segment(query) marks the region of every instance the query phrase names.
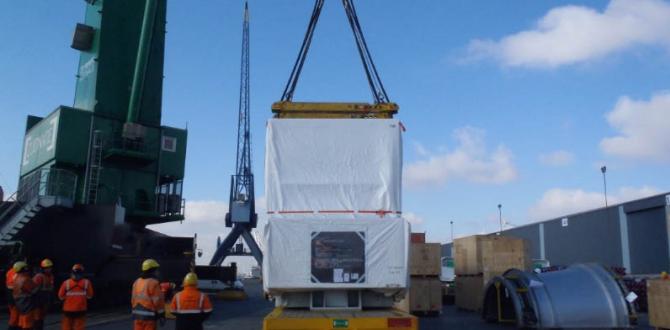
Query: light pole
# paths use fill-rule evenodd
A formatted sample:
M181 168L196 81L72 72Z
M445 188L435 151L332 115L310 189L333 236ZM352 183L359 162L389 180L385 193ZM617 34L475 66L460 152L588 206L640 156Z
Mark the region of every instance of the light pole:
M607 194L606 176L606 166L602 166L601 169L601 171L603 175L604 192L605 202L605 206L608 207Z
M451 256L454 257L454 239L453 232L454 234L453 227L453 221L450 221L451 231Z
M502 205L500 204L498 204L499 214L500 230L499 235L501 234L503 230L502 215L502 210L501 212Z

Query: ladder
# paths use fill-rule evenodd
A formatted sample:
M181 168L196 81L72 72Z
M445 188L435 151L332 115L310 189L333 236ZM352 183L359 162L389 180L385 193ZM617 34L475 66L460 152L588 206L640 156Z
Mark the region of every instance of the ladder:
M91 150L89 162L89 168L87 182L88 182L87 187L86 203L91 204L96 204L99 185L99 179L102 168L101 164L102 160L102 142L101 133L99 130L95 130L92 139Z

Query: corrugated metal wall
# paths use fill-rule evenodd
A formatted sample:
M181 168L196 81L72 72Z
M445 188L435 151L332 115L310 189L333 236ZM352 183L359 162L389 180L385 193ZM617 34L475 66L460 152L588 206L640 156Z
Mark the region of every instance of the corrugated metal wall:
M580 262L598 262L605 265L626 267L629 272L635 274L652 274L670 270L670 195L664 194L622 204L571 215L550 220L514 228L503 231L503 235L519 237L529 240L532 259L548 259L552 265L567 265ZM451 256L451 243L443 245L443 255Z

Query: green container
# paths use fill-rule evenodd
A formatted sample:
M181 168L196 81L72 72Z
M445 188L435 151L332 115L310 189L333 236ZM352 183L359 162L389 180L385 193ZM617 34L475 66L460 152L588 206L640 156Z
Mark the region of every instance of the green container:
M48 163L57 163L62 164L66 167L75 167L85 166L91 121L91 113L89 112L62 106L35 124L36 117L29 117L28 122L29 127L24 138L23 152L21 160L21 167L20 174L23 176Z

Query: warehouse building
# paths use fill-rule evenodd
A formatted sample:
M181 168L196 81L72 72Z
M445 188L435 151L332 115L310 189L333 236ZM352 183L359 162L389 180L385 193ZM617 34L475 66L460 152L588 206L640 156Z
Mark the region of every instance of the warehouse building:
M534 260L547 260L553 265L567 265L583 262L597 262L608 266L625 267L629 274L655 274L670 270L670 192L654 196L584 212L564 216L545 221L512 228L503 231L502 235L524 238L529 241L530 253ZM442 245L442 256L452 256L452 243Z

